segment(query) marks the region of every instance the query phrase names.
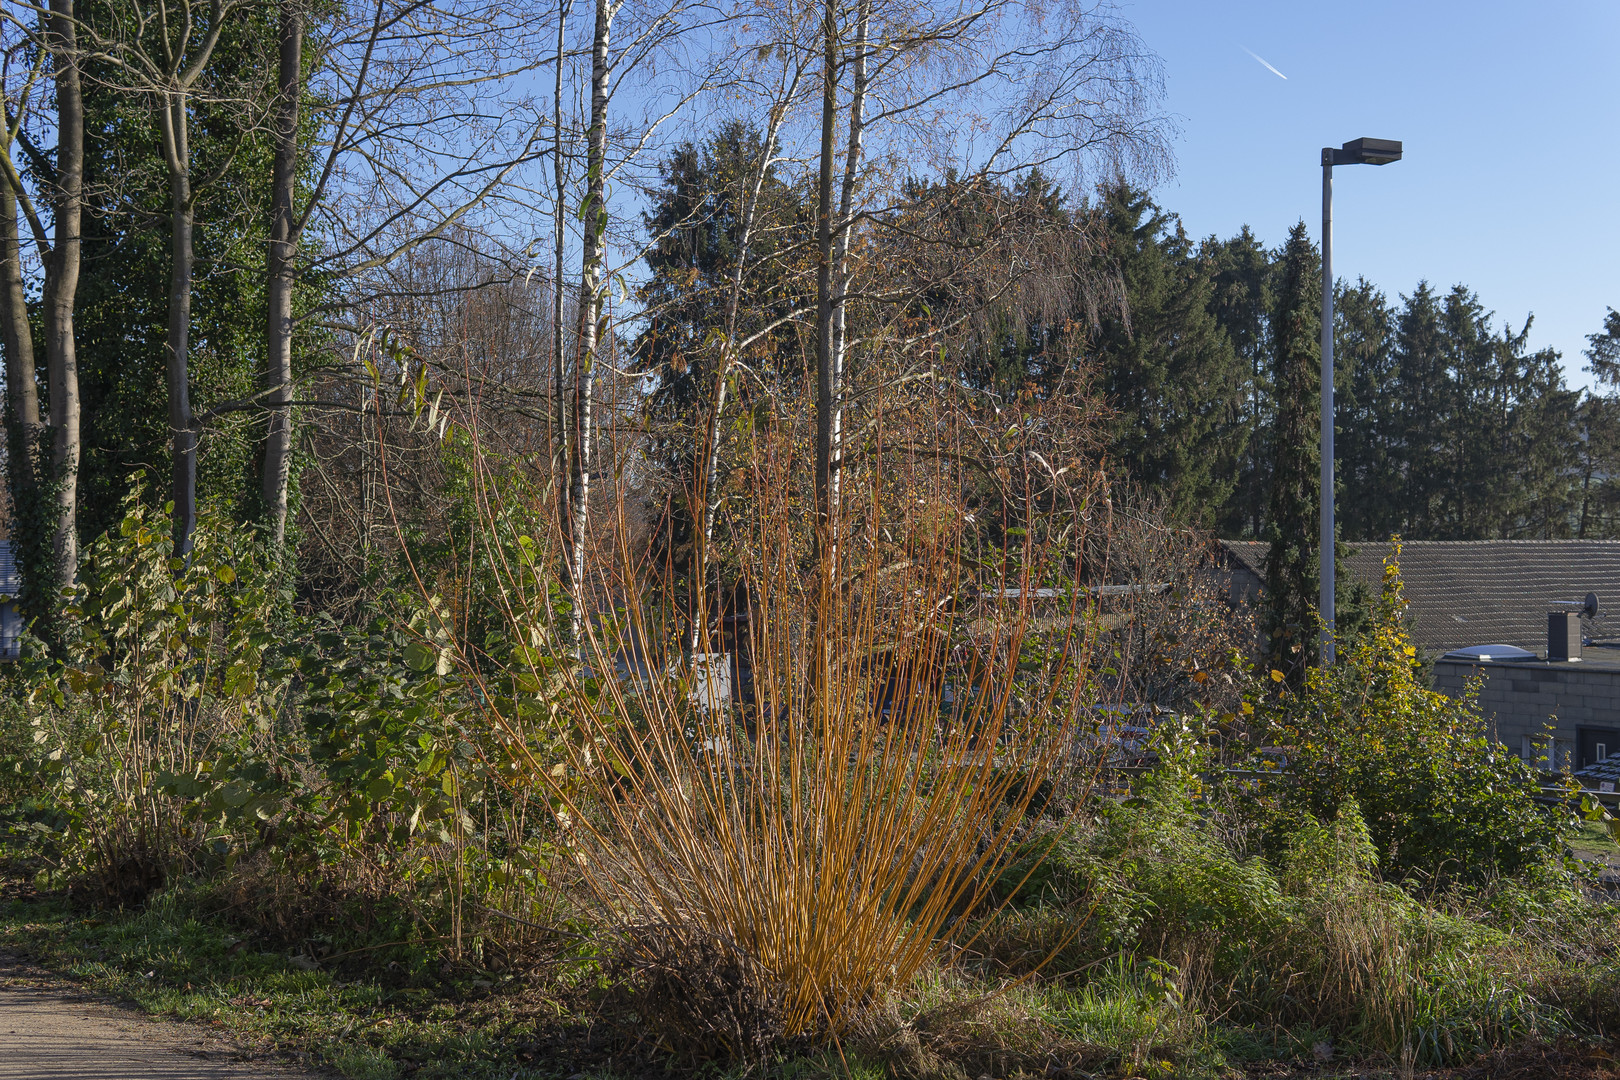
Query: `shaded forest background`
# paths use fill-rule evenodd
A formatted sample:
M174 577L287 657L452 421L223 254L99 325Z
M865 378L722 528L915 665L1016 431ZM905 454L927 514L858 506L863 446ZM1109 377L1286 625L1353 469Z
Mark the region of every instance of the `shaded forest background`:
M1501 321L1464 282L1443 290L1424 280L1397 296L1360 278L1335 285L1338 499L1341 534L1346 541L1377 541L1394 534L1425 540L1608 538L1617 535L1617 353L1620 319L1612 309L1585 356L1604 393L1570 389L1558 351L1528 349L1531 317L1516 325ZM1085 311L1069 310L1008 327L968 367L989 386L1048 385L1059 374L1090 363L1102 398L1115 410L1109 425L1111 455L1135 483L1163 497L1182 520L1233 538L1266 538L1281 405L1275 356L1286 250L1266 247L1247 227L1234 236L1192 239L1175 216L1138 187L1107 185L1069 208L1054 194L1048 204L1090 239L1094 274L1116 276L1125 303L1088 326ZM1305 349L1312 364L1318 359L1320 257L1313 243L1304 254ZM1317 384L1311 378L1307 408L1314 438Z
M909 29L869 6L837 7L834 107L816 122L819 58L811 21L750 25L746 4L720 18L728 32L670 67L705 22L686 4L603 5L598 26L565 8L538 22L502 3L318 7L290 1L200 8L178 54L156 38L150 4L113 4L9 21L3 236L11 535L43 630L79 551L116 524L138 475L149 500L177 502L181 553L199 500L294 552L289 583L305 610L356 611L414 546L433 563L471 526L462 429L439 422L452 406L478 418L482 454L497 454L556 505L569 572L582 581L590 500L623 498L652 554L685 573L724 522L728 485L770 417L816 413L819 506L884 388L929 380L991 404L1061 402L1114 482L1183 525L1234 538L1279 536L1275 474L1314 475L1314 446L1282 420L1315 414L1313 366L1319 261L1304 231L1273 248L1249 231L1197 239L1149 193L1170 162L1155 59L1111 11L1077 4L1052 46L1089 57L1099 95L1081 119L985 94L979 121L1011 124L1005 145L968 174L940 164L959 133L921 123L940 95L1015 80L1020 51L993 52L964 84L939 81L957 30L949 21ZM1570 389L1558 353L1528 348L1531 320L1505 322L1465 284L1412 283L1406 293L1362 279L1337 282L1339 518L1345 541L1620 536L1620 315L1611 310L1584 357L1599 391ZM918 74L865 68L877 27L926 59ZM84 124L78 145L61 119L70 85ZM1281 356L1278 327L1292 319L1298 347ZM866 117L869 96L903 102ZM64 164L80 151L76 190ZM824 236L817 206L837 210Z

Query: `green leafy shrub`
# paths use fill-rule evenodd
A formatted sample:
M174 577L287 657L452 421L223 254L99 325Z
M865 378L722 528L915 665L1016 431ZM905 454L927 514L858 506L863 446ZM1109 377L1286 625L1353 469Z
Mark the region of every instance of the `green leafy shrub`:
M274 576L265 570L256 539L203 509L188 558L174 555L169 516L142 503L139 483L127 499L121 526L90 545L65 612L63 654L33 663L26 704L19 716L31 731L29 752L12 767L30 779L36 793L16 824L43 842L60 870L83 876L113 902L137 901L178 868L225 856L232 847L226 832L271 821L280 810L274 802L256 798L237 774L211 792L229 825L223 828L186 814L171 788L176 777L212 774L237 762L263 759L272 751L288 686L263 668L264 653L278 640L276 615L287 607Z
M443 604L398 605L362 629L299 620L262 560L256 538L204 508L188 559L174 557L169 514L143 504L137 488L118 530L91 545L70 607L66 650L61 657L37 660L22 678L27 696L9 700L4 745L9 790L4 821L59 873L114 903L137 902L179 872L205 872L234 865L245 853L264 853L286 872L344 864L391 888L428 884L456 916L469 889L487 901L525 906L544 891L554 826L544 803L534 813L519 782L546 747L537 724L522 743L490 727L488 700L535 715L550 684L505 667L488 677L469 661Z
M1261 785L1275 843L1306 817L1329 820L1351 799L1361 809L1384 876L1473 883L1536 872L1558 860L1574 819L1538 803L1539 779L1532 769L1489 737L1475 697L1454 698L1429 688L1428 675L1400 619L1404 607L1398 565L1393 557L1386 564L1383 593L1369 628L1343 651L1336 665L1311 668L1302 691L1285 691L1259 709L1269 741L1286 749L1288 765L1276 782Z
M1048 853L1039 873L1029 875L1013 898L1021 910L1001 916L979 932L983 947L995 960L1031 968L1064 944L1053 968L1095 973L1122 969L1168 972L1188 1008L1256 1029L1301 1032L1305 1047L1321 1035L1347 1048L1432 1064L1451 1062L1528 1037L1552 1037L1571 1029L1568 1013L1553 996L1534 993L1524 942L1485 921L1478 903L1459 892L1449 910L1427 905L1377 873L1381 853L1354 797L1347 797L1328 820L1301 813L1266 854L1245 844L1246 831L1234 827L1222 790L1211 784L1213 753L1191 740L1166 745L1162 765L1134 781L1128 798L1096 800L1063 831L1036 841ZM1015 942L1019 934L1038 939L1045 951ZM1015 855L1003 880L1019 872Z

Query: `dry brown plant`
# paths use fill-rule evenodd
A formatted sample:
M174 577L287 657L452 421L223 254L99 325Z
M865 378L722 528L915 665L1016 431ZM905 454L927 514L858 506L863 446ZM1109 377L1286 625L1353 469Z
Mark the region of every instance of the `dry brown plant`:
M995 871L1023 832L1042 781L1070 766L1076 728L1093 693L1088 660L1101 626L1095 604L1080 595L1074 615L1026 636L1032 587L1073 564L1025 528L992 564L965 508L975 470L947 445L965 431L966 418L944 423L937 392L922 388L888 402L908 451L857 455L847 466L848 504L837 544L815 543L808 408L756 431L742 484L747 497L727 502L730 586L677 605L635 542L634 513L621 486L613 528L597 533L589 586L567 591L555 560L565 544L558 531L490 556L504 568L497 600L516 648L502 674L526 689L523 703L490 691L487 718L527 763L519 780L550 798L560 843L589 897L587 911L615 940L614 961L652 1039L686 1054L756 1060L769 1046L842 1037L939 959L950 931L969 912L983 913ZM496 469L475 481L491 522L512 510ZM995 633L975 643L964 633L964 612L998 608ZM1078 551L1090 523L1052 533ZM886 413L873 409L868 437L883 442ZM695 608L698 650L686 649ZM582 614L556 606L559 589ZM576 646L565 628L584 627Z

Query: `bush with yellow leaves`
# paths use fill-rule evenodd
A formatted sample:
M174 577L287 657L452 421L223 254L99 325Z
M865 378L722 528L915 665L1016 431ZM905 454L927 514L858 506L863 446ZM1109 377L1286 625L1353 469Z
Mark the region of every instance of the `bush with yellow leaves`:
M1309 669L1303 688L1253 703L1270 744L1286 748L1287 765L1275 783L1262 784L1260 805L1271 817L1273 835L1284 836L1306 817L1329 821L1351 800L1362 809L1384 877L1468 883L1535 872L1560 860L1573 817L1561 808L1537 802L1541 783L1532 768L1490 737L1473 691L1457 699L1431 689L1428 675L1402 622L1404 605L1397 547L1385 564L1382 595L1367 629L1342 648L1337 665Z

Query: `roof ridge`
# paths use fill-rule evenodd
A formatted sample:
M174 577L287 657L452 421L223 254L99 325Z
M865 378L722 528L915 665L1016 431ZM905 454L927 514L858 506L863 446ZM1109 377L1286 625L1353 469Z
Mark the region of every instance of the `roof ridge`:
M1609 546L1620 548L1620 539L1599 539L1570 538L1566 539L1494 539L1472 540L1400 540L1402 547L1425 546L1454 546L1500 544L1529 546L1534 545ZM1270 541L1249 539L1222 539L1216 541L1222 544L1269 545ZM1388 545L1391 540L1367 540L1353 541L1341 539L1341 543L1353 546Z

